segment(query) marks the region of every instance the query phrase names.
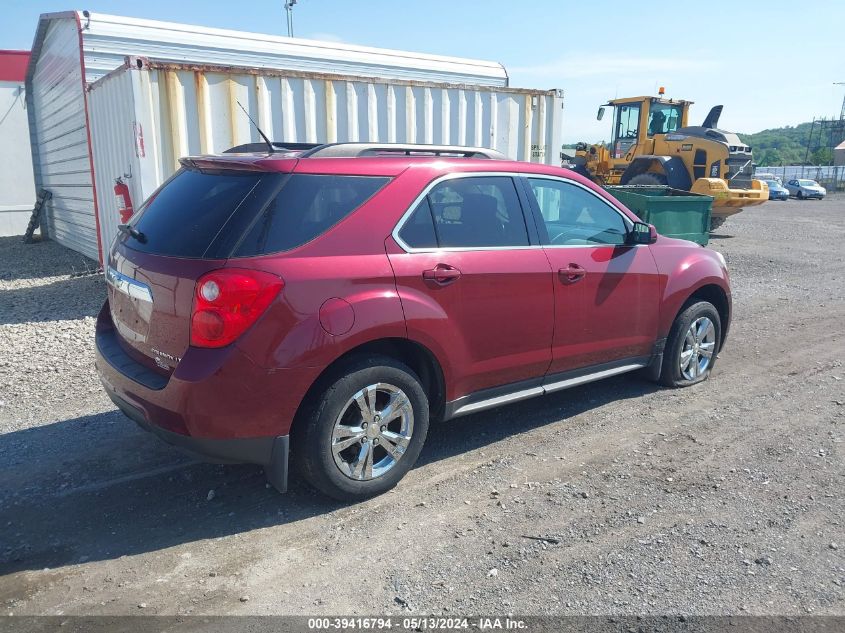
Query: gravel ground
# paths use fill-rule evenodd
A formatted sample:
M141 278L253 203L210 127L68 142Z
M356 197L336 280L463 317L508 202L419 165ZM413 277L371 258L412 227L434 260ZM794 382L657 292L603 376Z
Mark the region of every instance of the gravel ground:
M0 241L0 613L31 614L375 614L450 614L515 612L522 614L845 614L845 513L842 439L845 420L845 335L845 199L832 197L820 202L773 202L745 211L718 231L710 245L724 253L733 274L735 315L730 337L710 382L683 390L667 390L624 376L435 427L416 469L391 493L355 506L329 502L296 482L284 497L265 487L260 468L197 464L142 432L116 412L100 390L92 359L93 320L105 294L101 277L88 274L94 264L50 242L25 247L12 237Z
M95 317L104 300L105 284L103 277L97 274L98 264L51 241L25 245L19 236L0 237L0 378L0 434L50 423L96 411L105 411L113 408L103 393L92 366L94 345L93 336Z

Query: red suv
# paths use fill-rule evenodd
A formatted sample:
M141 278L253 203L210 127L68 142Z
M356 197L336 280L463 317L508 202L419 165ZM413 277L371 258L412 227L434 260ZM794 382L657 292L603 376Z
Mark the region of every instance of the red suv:
M322 492L340 499L358 499L383 492L396 484L418 459L432 420L445 420L638 369L666 386L687 386L707 379L725 339L731 316L730 282L722 255L691 243L660 236L611 196L581 176L562 168L508 160L489 149L347 143L256 153L239 153L181 159L182 168L153 194L116 239L107 261L108 298L96 322L97 368L109 396L127 416L166 441L215 461L261 463L275 488L286 490L289 455L305 479Z

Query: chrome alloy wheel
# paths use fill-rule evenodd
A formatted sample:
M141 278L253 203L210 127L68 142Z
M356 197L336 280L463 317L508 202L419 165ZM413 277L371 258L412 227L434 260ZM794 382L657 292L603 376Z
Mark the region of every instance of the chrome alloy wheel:
M699 317L690 326L685 336L679 359L680 372L685 380L694 380L703 374L711 364L716 344L716 330L712 321L707 317Z
M344 475L355 480L370 480L380 477L393 468L403 456L409 445L412 436L414 423L413 407L409 398L399 387L386 383L377 383L368 386L354 394L345 405L335 421L331 439L331 448L335 464Z

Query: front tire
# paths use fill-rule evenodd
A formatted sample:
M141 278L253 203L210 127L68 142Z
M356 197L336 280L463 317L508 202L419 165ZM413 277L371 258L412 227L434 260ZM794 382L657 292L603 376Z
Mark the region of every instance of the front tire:
M796 198L799 200L803 200L804 197L801 191L798 191L796 195Z
M340 368L328 379L296 424L292 445L293 461L303 478L316 489L340 501L362 500L382 493L394 487L413 466L419 456L427 435L429 424L429 407L427 397L419 379L409 367L389 357L370 356L356 359Z
M710 302L700 301L685 308L677 317L670 331L665 350L659 381L662 385L670 387L684 387L702 382L708 378L715 363L721 340L722 327L718 311Z

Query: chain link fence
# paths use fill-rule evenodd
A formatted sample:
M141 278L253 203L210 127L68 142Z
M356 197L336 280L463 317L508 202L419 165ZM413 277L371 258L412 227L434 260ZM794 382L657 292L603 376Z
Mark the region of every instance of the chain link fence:
M833 166L811 166L794 165L790 166L756 166L754 174L771 174L779 178L784 182L796 178L805 178L815 180L830 192L845 191L845 165Z

